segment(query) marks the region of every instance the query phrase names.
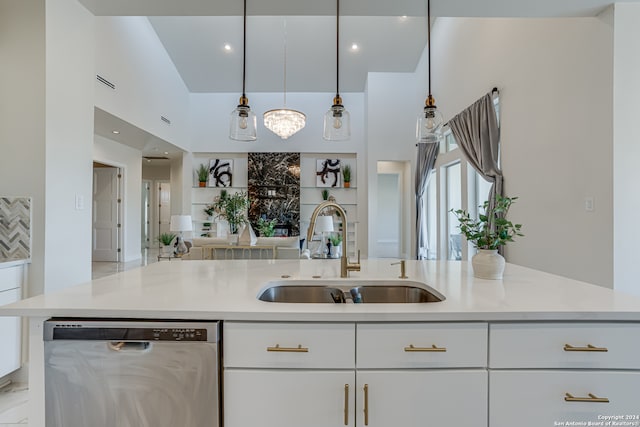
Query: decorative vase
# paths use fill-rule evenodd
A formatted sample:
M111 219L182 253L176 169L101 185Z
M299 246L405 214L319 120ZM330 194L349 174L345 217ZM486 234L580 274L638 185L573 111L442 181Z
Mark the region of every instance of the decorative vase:
M199 182L199 187L206 187L206 181L204 182Z
M499 254L497 250L479 249L477 254L472 257L472 265L474 273L474 277L484 279L502 279L505 266L505 260L503 256Z
M174 249L172 245L163 245L162 248L162 255L165 256L171 256L173 253L173 249Z
M350 188L350 182L344 182L344 188Z
M228 234L227 235L227 241L229 245L238 245L238 240L239 236L236 232L235 234L230 233Z

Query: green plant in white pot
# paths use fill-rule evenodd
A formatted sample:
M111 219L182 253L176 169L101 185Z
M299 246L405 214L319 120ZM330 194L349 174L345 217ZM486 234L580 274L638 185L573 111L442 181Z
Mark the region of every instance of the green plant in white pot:
M525 236L521 232L522 224L513 224L507 217L508 211L517 198L504 197L496 195L495 203L492 207L487 200L480 207L485 212L478 215L478 219L471 218L470 214L463 210L451 210L459 222L458 227L467 240L473 244L478 250L477 254L472 257L472 264L475 277L486 279L501 279L504 271L505 259L498 253L498 248L513 240L514 236Z
M162 247L162 254L166 256L170 256L173 251L173 247L172 244L177 235L173 233L163 233L158 236L158 241L161 243Z
M213 207L217 213L217 217L226 220L229 224L231 235L238 234L240 226L248 222L246 214L250 201L246 192L237 192L230 196L226 191L214 200Z

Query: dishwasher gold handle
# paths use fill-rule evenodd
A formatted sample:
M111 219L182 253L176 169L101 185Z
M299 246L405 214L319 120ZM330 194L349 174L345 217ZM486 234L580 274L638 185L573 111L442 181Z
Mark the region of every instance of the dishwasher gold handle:
M305 352L303 353L309 352L309 348L303 347L301 346L303 345L298 345L298 347L282 347L281 348L279 344L277 344L273 347L267 347L267 351L270 352L295 352L300 353Z
M344 425L347 426L349 421L349 385L345 383L344 388Z
M406 352L445 352L447 351L446 347L437 347L435 344L430 347L416 347L412 344L408 345L410 346L404 348L405 353Z
M588 343L586 347L575 347L571 345L565 343L564 347L564 351L585 352L608 352L608 349L604 347L597 347L590 344L589 345Z
M368 404L369 396L369 388L368 384L364 384L363 390L364 392L364 425L368 427L369 415L369 408Z
M600 398L591 393L587 393L589 397L575 397L569 393L565 393L565 396L564 400L568 402L577 402L600 403L609 403L609 399L607 398Z

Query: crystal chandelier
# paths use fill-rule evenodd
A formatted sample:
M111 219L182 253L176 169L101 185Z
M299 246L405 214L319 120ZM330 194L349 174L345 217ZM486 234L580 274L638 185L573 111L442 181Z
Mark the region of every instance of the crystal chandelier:
M243 19L243 63L242 86L242 96L240 97L239 104L231 114L230 131L229 138L238 141L255 141L257 138L257 128L256 115L251 110L245 92L246 58L246 0L244 0Z
M306 125L306 116L304 113L294 110L286 108L286 61L287 57L286 40L286 17L284 23L284 108L269 110L263 114L264 126L284 140L295 134Z
M336 10L336 95L333 100L333 104L325 114L324 119L324 124L323 139L330 141L335 141L348 140L350 137L350 114L342 104L342 99L339 93L339 21L340 1L336 0L337 5Z
M425 106L423 112L419 114L416 129L416 138L419 143L439 142L441 135L441 129L444 122L442 114L437 109L434 98L431 93L431 65L430 28L431 24L430 7L430 0L427 0L427 36L428 64L428 96L425 102Z

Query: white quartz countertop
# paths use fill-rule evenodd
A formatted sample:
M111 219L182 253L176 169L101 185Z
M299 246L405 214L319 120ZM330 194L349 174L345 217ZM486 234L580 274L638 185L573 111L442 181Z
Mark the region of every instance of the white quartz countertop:
M506 268L503 280L485 280L473 278L470 264L466 262L430 261L406 261L409 280L425 283L446 296L444 302L413 304L299 304L261 302L256 298L268 281L305 279L325 284L338 280L372 280L397 279L399 266L390 266L391 260L363 260L361 272L352 272L349 279L339 279L339 260L239 260L235 261L166 261L105 277L86 284L31 298L0 308L0 315L17 315L35 317L81 317L180 319L259 321L496 321L505 320L589 320L640 321L640 299L597 286L510 264Z

